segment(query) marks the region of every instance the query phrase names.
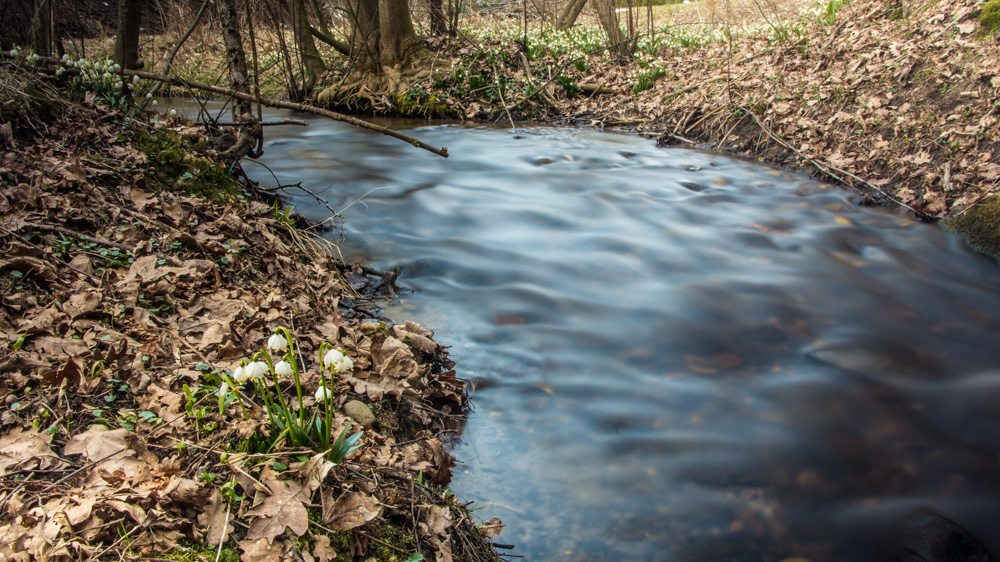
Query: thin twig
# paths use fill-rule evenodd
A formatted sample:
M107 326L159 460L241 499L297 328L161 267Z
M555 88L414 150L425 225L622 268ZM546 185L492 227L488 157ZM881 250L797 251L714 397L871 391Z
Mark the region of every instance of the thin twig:
M231 510L231 503L227 502L227 508L226 515L220 538L216 557L214 562L219 562L221 557L222 549L224 543L227 536L226 531L228 527Z

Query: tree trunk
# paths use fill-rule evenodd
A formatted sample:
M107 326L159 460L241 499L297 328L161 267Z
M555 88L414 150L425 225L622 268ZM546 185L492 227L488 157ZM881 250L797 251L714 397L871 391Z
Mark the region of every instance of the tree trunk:
M326 18L319 0L311 0L312 9L316 12L317 21L319 26L319 30L326 36L332 36L332 33L328 25Z
M427 0L428 7L430 18L430 33L435 36L439 36L444 35L447 31L447 22L443 6L443 0Z
M118 0L118 26L113 56L115 60L122 68L133 70L138 68L138 46L144 0Z
M416 35L411 19L407 0L379 0L379 61L383 67L393 67L401 65L408 57L414 49L423 44Z
M326 70L325 65L314 42L304 0L290 0L293 23L293 30L304 72L302 88L303 97L309 97L315 85Z
M615 7L614 0L590 0L591 4L597 12L599 17L600 22L607 35L609 44L609 50L614 56L620 60L627 60L631 58L632 52L632 41L620 28Z
M562 9L556 23L557 30L566 30L572 27L587 3L587 0L567 0Z
M51 0L36 0L34 3L34 12L32 20L32 38L31 45L33 50L40 56L51 56L52 52L52 41L53 37L52 28L52 9Z
M217 6L223 30L223 37L226 48L227 58L233 90L250 93L246 57L239 28L235 0L220 0ZM251 110L249 102L238 98L234 101L233 112L233 121L239 121L244 114L249 114Z
M352 3L352 11L350 15L353 31L351 51L354 55L360 56L362 60L366 61L373 72L378 70L379 13L378 0L357 0Z

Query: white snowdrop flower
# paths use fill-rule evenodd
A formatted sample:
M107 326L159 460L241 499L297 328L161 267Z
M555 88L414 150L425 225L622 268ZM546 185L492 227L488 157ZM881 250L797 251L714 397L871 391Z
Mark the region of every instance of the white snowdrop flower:
M61 58L62 61L68 61L70 60L70 56L68 54L64 54Z
M133 85L138 83L140 79L141 78L137 75L134 75L132 81L132 83Z
M158 103L156 99L152 100L151 105L155 107Z
M337 350L333 349L327 352L324 358L324 365L329 368L333 368L337 364L343 361L345 357L344 354Z
M342 360L334 364L334 369L338 372L345 372L352 371L354 366L353 362L348 356L344 356Z
M177 113L175 109L171 109L169 112L169 114L171 117L176 116Z
M261 379L268 373L269 369L267 363L260 361L254 361L247 365L244 371L248 380L255 381Z
M273 351L278 351L286 349L288 346L288 342L283 336L276 332L268 339L267 344L267 348Z
M292 365L288 362L283 360L275 364L274 368L277 375L282 376L287 376L293 373Z
M224 396L228 393L229 388L228 383L224 382L220 385L220 386L216 394L221 397Z
M233 377L234 381L241 384L246 382L247 376L244 367L241 365L236 367L233 371Z
M324 386L320 386L314 395L317 401L324 400L331 396L332 394L328 388Z
M147 92L146 97L147 100L152 99L152 93L148 93Z

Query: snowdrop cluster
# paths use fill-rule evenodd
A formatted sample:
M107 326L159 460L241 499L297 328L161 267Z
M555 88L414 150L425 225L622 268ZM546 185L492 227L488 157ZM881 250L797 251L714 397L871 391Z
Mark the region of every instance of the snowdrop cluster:
M82 90L95 92L99 94L121 94L125 84L121 72L121 66L110 59L92 61L83 57L74 61L68 55L63 57L62 64L63 69L77 69L79 73L74 82Z
M294 340L287 329L279 328L267 339L264 349L241 361L233 369L231 375L224 374L218 390L220 414L236 397L242 399L241 393L245 387L252 385L262 399L276 440L287 439L292 445L312 447L319 452L328 451L330 460L337 462L356 447L362 432L347 437L350 426L344 428L338 439L333 439L334 409L333 379L336 373L347 373L354 370L354 362L345 352L326 343L321 344L318 357L320 382L314 394L316 406L307 406L304 400L300 366Z

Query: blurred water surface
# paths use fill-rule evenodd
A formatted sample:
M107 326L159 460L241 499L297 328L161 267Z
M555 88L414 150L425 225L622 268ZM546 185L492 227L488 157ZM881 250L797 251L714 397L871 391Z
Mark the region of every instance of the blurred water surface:
M776 560L795 555L820 560L885 560L899 525L927 509L955 520L1000 554L1000 270L994 261L968 250L957 236L890 211L854 206L848 192L762 165L691 150L656 148L650 140L587 130L539 127L518 130L395 122L389 124L452 153L446 160L390 138L312 118L308 128L269 127L264 162L284 184L301 181L339 210L348 206L345 239L337 241L346 257L401 271L401 284L413 290L385 312L390 318L418 320L451 347L461 375L476 382L475 411L454 451L461 462L452 486L461 499L478 501L482 518L500 516L508 526L499 539L530 560L621 561ZM315 220L330 214L307 197L294 203ZM255 178L274 185L270 172L247 163Z

